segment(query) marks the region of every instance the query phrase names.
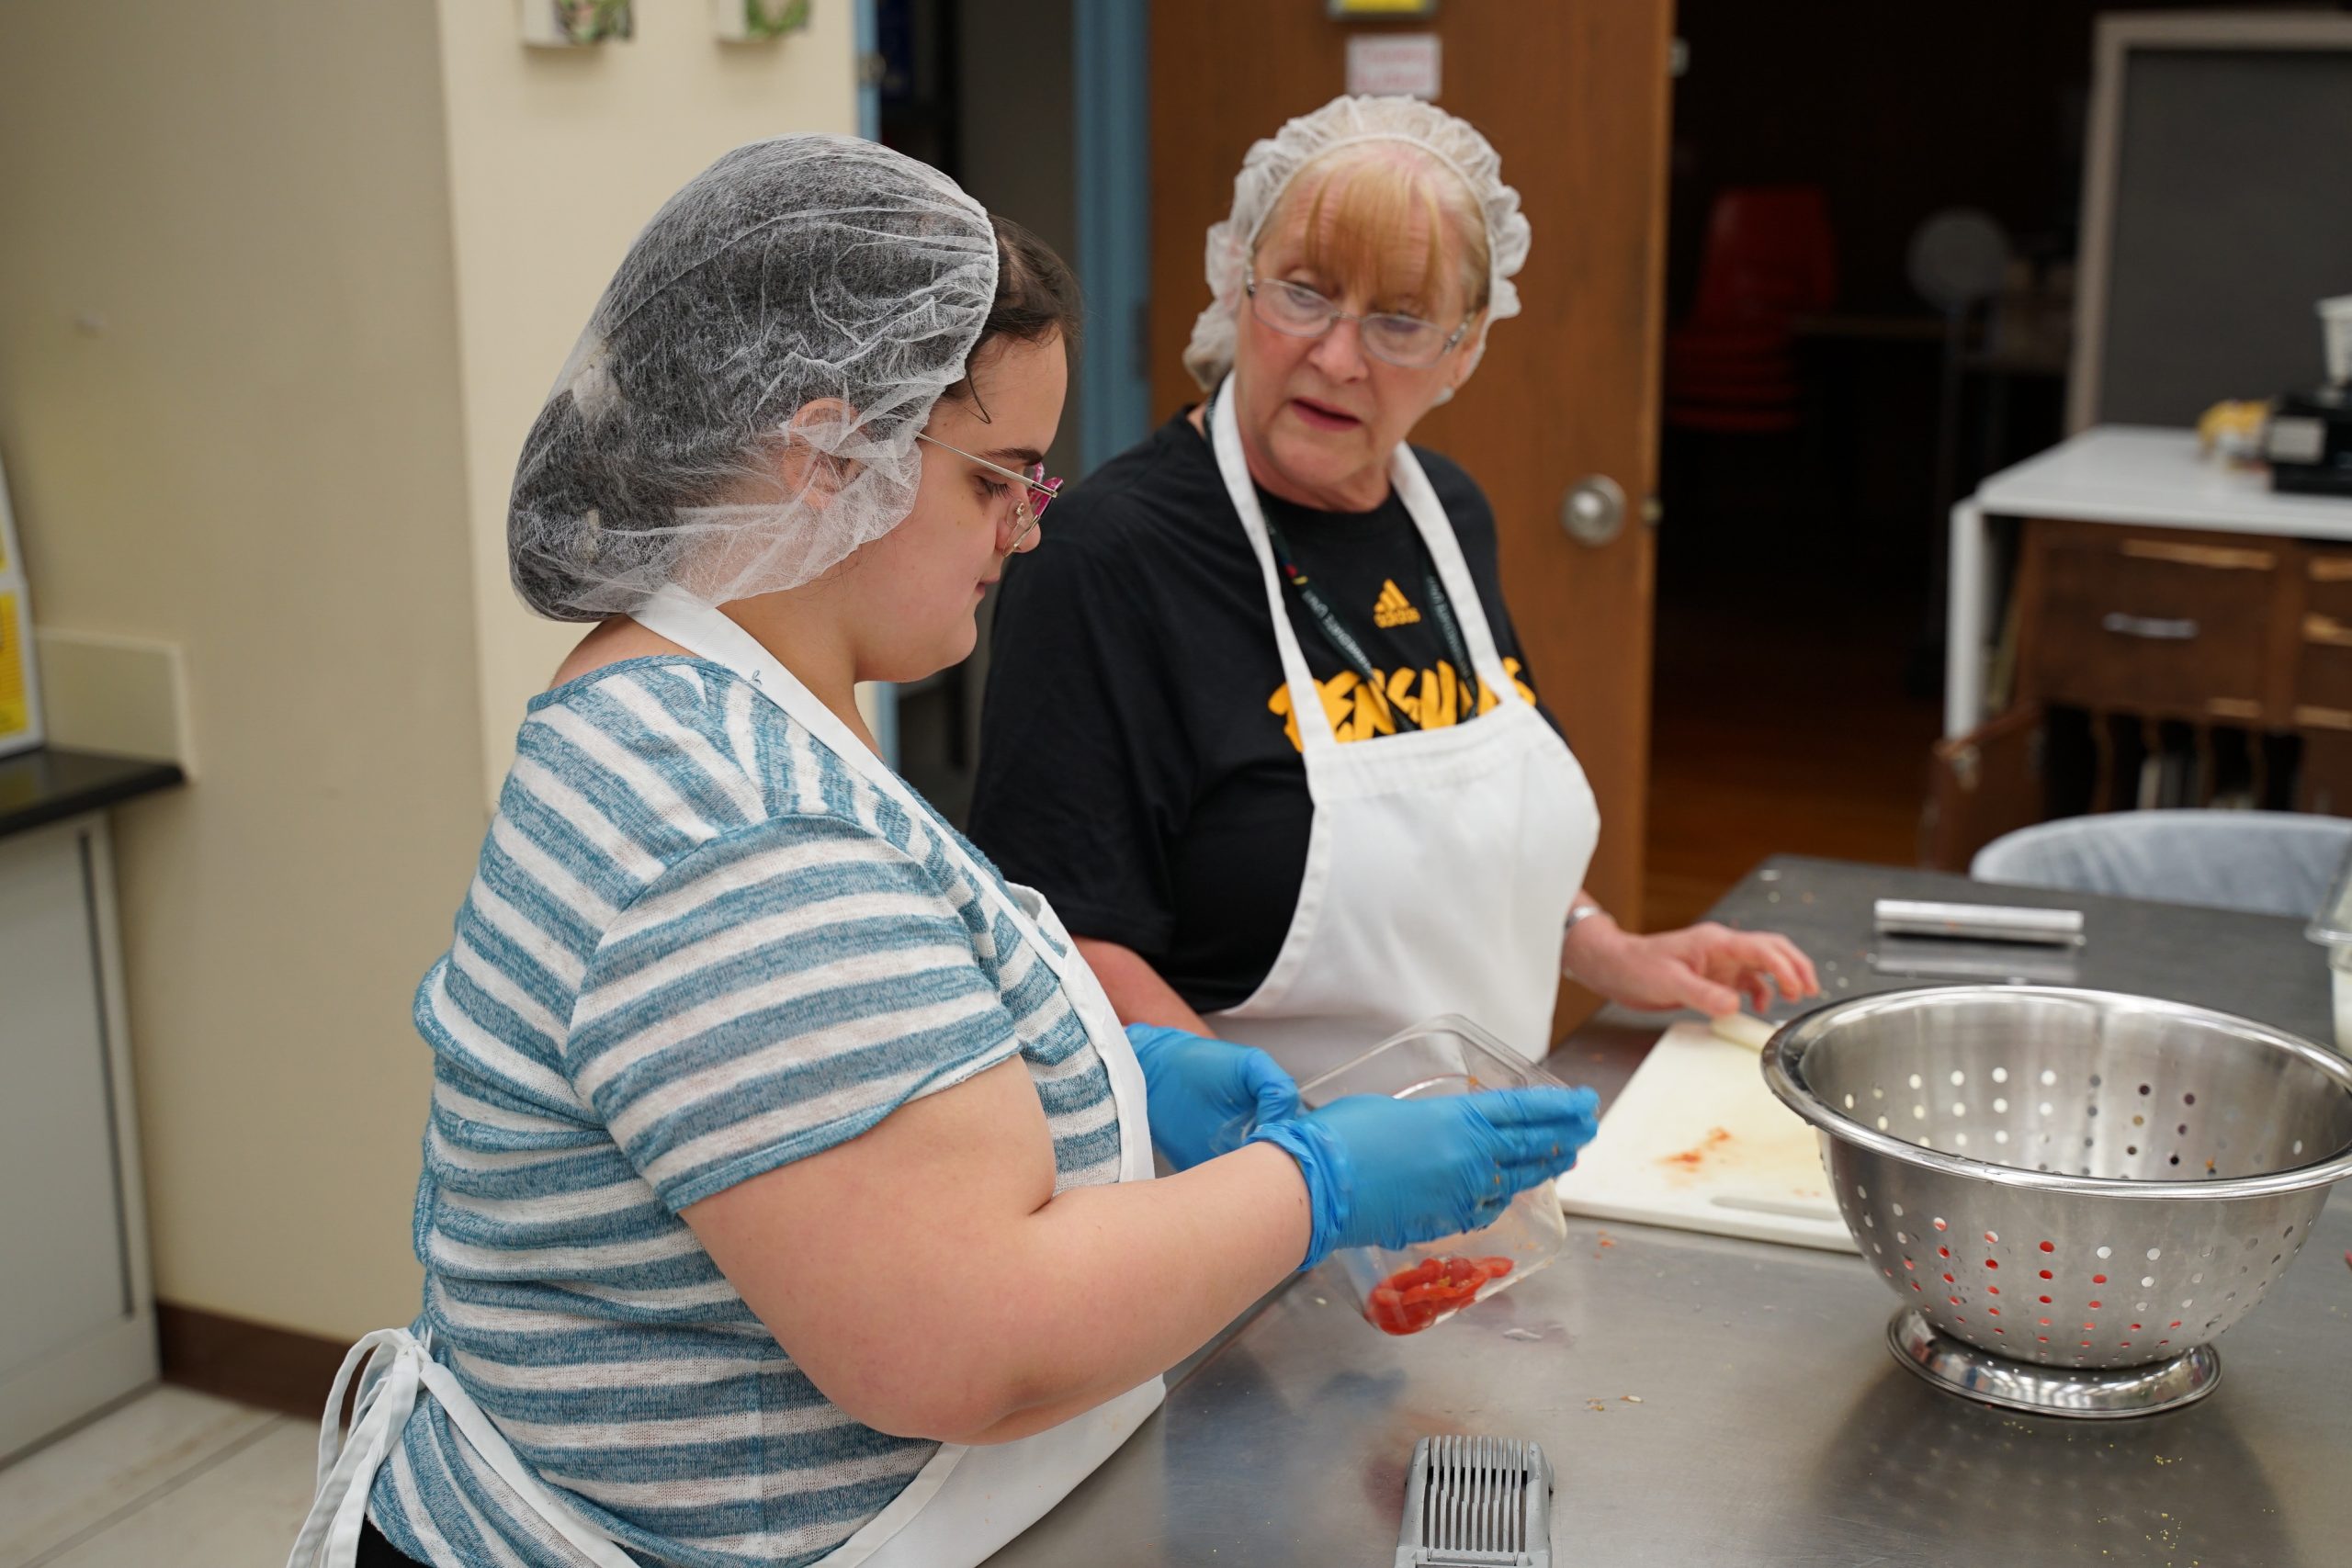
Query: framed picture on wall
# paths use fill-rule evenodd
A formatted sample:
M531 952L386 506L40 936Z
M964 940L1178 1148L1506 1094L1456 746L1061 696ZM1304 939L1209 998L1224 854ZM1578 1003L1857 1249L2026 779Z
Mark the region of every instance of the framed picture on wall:
M519 0L523 39L529 46L549 48L586 47L632 38L634 28L634 0Z
M771 40L808 27L813 0L713 0L714 28L718 39L729 42L754 42Z
M28 593L8 502L5 472L0 472L0 758L40 746L44 738Z

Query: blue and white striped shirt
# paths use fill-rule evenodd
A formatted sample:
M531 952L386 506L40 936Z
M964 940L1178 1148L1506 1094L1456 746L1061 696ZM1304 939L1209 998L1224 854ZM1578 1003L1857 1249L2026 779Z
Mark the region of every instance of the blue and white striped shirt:
M1106 1071L1045 959L973 885L936 817L909 814L733 673L706 660L635 659L593 671L534 700L448 953L422 982L414 1018L436 1061L414 1226L426 1290L416 1328L541 1479L644 1562L709 1568L815 1562L881 1511L937 1447L866 1428L829 1403L793 1363L676 1215L684 1205L858 1135L901 1105L1020 1055L1034 1078L1054 1137L1057 1188L1116 1180L1121 1144ZM369 1513L394 1546L439 1568L553 1568L579 1558L524 1510L431 1401L421 1402L374 1486Z

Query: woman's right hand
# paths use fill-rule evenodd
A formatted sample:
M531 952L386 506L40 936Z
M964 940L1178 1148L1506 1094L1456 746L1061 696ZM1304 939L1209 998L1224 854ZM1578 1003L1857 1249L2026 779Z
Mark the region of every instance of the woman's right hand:
M1344 1099L1306 1115L1259 1127L1250 1141L1273 1143L1298 1162L1312 1210L1309 1244L1302 1268L1312 1267L1336 1247L1373 1245L1396 1248L1482 1227L1497 1218L1516 1194L1567 1170L1596 1129L1598 1097L1590 1089L1494 1089L1430 1100L1398 1100L1374 1095Z

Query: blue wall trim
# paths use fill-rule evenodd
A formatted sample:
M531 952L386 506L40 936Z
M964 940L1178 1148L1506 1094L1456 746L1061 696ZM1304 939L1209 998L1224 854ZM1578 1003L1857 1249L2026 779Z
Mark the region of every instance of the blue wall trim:
M1149 288L1148 0L1072 0L1077 241L1076 265L1087 295L1088 319L1080 389L1080 443L1082 464L1089 471L1148 434L1153 417L1142 321Z

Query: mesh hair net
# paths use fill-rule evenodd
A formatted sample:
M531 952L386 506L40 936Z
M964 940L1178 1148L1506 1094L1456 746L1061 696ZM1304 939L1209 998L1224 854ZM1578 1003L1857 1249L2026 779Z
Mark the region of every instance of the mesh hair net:
M1183 364L1204 389L1217 385L1232 367L1245 270L1263 227L1300 171L1329 153L1355 145L1392 141L1415 147L1459 180L1485 221L1489 257L1487 321L1464 349L1474 363L1483 351L1486 325L1520 313L1518 293L1510 280L1526 262L1531 232L1516 191L1500 179L1498 155L1485 137L1467 122L1416 97L1345 96L1307 115L1290 119L1274 136L1253 143L1236 178L1231 213L1207 231L1206 273L1214 300L1197 318Z
M630 247L526 437L509 502L509 563L518 594L539 615L579 621L629 610L667 583L712 604L804 584L901 521L912 506L922 463L916 436L944 390L961 379L993 302L999 247L988 212L938 171L876 144L846 137L794 135L729 152L667 201Z

